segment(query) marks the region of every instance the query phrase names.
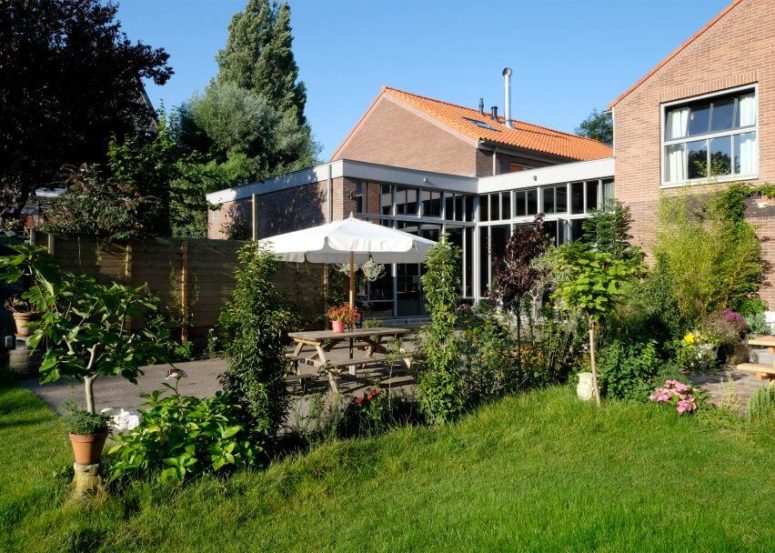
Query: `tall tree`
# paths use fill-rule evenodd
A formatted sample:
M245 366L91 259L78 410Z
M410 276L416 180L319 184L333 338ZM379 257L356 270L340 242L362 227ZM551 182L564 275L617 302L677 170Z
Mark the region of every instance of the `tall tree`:
M161 85L172 75L166 51L128 40L116 19L117 5L99 0L5 0L0 11L0 112L0 220L6 221L16 219L34 189L55 179L63 164L103 161L111 135L121 136L153 123L153 112L145 99L141 80L146 77Z
M265 98L271 106L283 113L293 112L299 125L305 124L304 110L306 102L306 86L299 79L299 70L292 51L292 29L290 23L290 7L284 2L279 5L268 0L250 0L244 11L236 14L229 25L229 36L226 46L218 55L219 71L218 80L222 82L232 82L246 89L255 91Z
M613 121L610 112L601 112L594 108L590 115L583 121L579 125L575 130L576 134L602 142L610 146L613 144Z

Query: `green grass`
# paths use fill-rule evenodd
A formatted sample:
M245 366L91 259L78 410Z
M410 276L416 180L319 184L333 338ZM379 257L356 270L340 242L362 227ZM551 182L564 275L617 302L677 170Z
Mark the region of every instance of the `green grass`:
M65 506L67 480L60 471L71 459L62 424L27 391L5 387L0 396L0 551L187 551L455 551L772 551L775 543L775 440L770 429L750 426L717 413L681 418L662 406L608 403L599 411L575 400L569 388L547 389L504 400L476 412L455 425L439 429L403 428L378 439L329 443L306 456L287 459L260 473L243 473L226 480L207 478L175 490L139 484L95 507Z

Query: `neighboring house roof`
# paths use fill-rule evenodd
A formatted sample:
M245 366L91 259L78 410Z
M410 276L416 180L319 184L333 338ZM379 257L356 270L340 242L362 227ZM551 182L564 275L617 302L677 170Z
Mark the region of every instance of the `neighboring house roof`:
M434 99L385 86L367 111L335 152L334 157L338 153L361 124L366 116L385 94L418 111L473 141L479 141L558 156L574 160L589 160L610 157L613 153L610 147L598 141L512 119L512 128L506 126L504 117L494 120L489 113L481 114L479 110Z
M666 57L656 66L639 80L608 105L611 110L626 97L640 86L677 56L701 36L710 29L738 5L744 0L735 0L714 18Z

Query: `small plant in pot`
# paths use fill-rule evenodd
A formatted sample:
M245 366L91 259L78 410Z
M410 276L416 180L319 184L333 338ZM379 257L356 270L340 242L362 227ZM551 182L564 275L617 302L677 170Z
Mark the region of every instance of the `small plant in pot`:
M76 463L80 465L94 465L100 463L101 457L105 442L111 430L111 418L107 415L100 413L92 413L79 409L74 403L70 402L65 405L66 413L61 417L67 426L70 440Z
M347 304L344 304L339 306L332 306L327 310L326 315L331 322L333 331L336 332L344 332L346 328L354 328L356 322L360 317L360 313L353 307Z
M6 307L12 314L16 327L16 336L24 338L30 336L32 330L30 326L31 322L39 318L39 314L27 300L20 296L13 296L6 303Z

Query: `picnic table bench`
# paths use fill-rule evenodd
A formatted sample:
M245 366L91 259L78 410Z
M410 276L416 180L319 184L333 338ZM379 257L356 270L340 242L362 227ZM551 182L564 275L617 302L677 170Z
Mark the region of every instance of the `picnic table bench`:
M356 376L356 369L372 363L384 362L384 354L389 353L384 339L391 339L400 343L402 338L411 332L407 328L377 327L375 328L363 328L342 332L335 332L331 330L291 332L288 336L295 342L295 347L292 353L286 354L287 358L296 361L298 370L303 364L314 367L325 372L333 391L339 393L334 376L342 367L347 367L351 375ZM348 356L343 359L329 359L330 352L344 342L348 344ZM356 351L366 354L355 356ZM404 359L405 363L409 364L409 359Z
M752 372L756 373L757 379L762 380L775 379L775 365L771 365L759 363L744 363L736 366L737 370ZM771 336L755 336L747 341L749 346L767 347L770 354L775 354L775 337Z

